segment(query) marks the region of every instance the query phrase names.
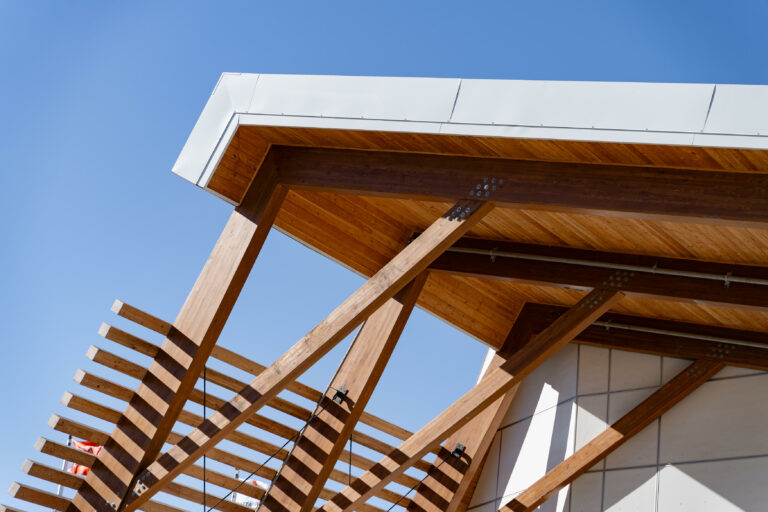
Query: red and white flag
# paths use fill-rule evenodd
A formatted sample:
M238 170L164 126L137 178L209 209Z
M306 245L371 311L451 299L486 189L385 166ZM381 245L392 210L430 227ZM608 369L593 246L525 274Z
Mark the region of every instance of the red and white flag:
M100 453L102 446L92 442L86 441L77 441L73 440L72 444L75 448L85 452L90 453L96 456ZM90 471L89 467L77 464L72 464L67 471L73 474L86 476Z

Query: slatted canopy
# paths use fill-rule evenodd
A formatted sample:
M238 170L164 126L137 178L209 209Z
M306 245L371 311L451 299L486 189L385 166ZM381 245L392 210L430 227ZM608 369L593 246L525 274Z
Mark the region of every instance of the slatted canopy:
M202 455L273 481L268 492L246 486L244 491L272 512L380 510L366 501L374 497L411 510L465 510L491 439L521 380L569 342L692 359L692 365L589 445L505 507L509 510L531 510L679 401L726 364L768 370L768 135L768 87L750 86L541 82L223 74L174 167L175 173L235 205L235 211L176 321L168 322L119 302L114 312L165 337L161 345L107 325L101 331L106 338L153 359L148 368L97 347L88 352L91 360L139 381L132 389L88 372L78 371L77 382L121 402L120 411L74 393L65 394L65 404L111 425L112 433L54 416L52 428L105 446L99 456L87 455L41 437L40 451L93 468L85 479L30 461L24 467L30 475L77 490L72 501L20 483L11 488L17 498L59 510L174 510L154 496L164 492L199 504L204 498L197 483L204 477L223 490L239 485L232 477L198 466ZM265 366L217 345L218 336L272 226L370 280L272 365ZM414 434L363 411L413 306L423 308L497 351L478 386ZM363 322L364 326L325 393L295 382L298 376ZM205 395L214 412L207 419L190 413L185 404L204 400L196 383L203 370L210 381L230 392L228 396ZM285 462L264 466L217 446L224 440ZM261 407L273 407L307 423L301 433L258 414ZM205 366L210 356L259 378L249 383ZM343 449L350 436L383 457L379 462L350 454ZM354 429L360 421L402 441L398 448ZM242 430L248 425L295 443L292 451ZM276 396L285 389L323 405L318 412ZM247 511L243 505L209 496L205 504L226 511ZM350 483L335 464L349 461L365 473ZM338 493L327 488L326 480L351 484Z

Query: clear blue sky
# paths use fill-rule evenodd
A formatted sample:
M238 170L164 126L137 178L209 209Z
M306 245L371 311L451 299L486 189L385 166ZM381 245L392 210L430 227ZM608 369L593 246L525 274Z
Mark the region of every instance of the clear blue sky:
M465 1L369 2L352 1L312 2L140 2L0 0L0 162L3 178L0 193L0 401L2 452L0 459L0 502L13 504L3 493L13 480L25 478L19 469L25 457L43 459L32 448L39 434L63 441L45 425L51 413L66 411L58 402L64 390L78 390L71 378L79 366L112 376L84 358L89 344L117 350L95 333L102 320L117 323L108 308L116 297L173 320L232 208L171 174L170 169L219 76L224 71L241 72L679 82L768 83L766 23L768 2ZM264 363L271 362L362 283L359 278L280 235L272 233L221 341ZM370 409L408 428L417 429L472 385L484 352L483 347L419 311L412 319ZM318 387L325 386L342 352L336 351L304 380Z

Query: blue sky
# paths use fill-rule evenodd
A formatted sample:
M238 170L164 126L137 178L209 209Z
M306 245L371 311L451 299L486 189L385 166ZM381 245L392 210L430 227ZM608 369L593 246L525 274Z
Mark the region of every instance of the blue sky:
M58 401L65 390L78 390L71 378L79 366L113 377L84 358L90 344L117 351L95 333L102 320L121 325L108 310L115 297L173 320L232 208L171 174L170 169L219 76L224 71L242 72L675 82L768 83L766 27L768 2L595 2L591 1L421 2L143 2L0 0L0 159L4 186L0 187L0 342L3 349L0 359L0 433L4 442L0 464L0 491L23 476L19 468L26 457L46 461L32 449L38 435L64 440L45 426L51 412L66 412ZM360 285L361 279L277 233L271 235L221 341L264 363L271 362ZM421 312L415 313L371 404L372 411L415 430L472 386L484 352L483 347ZM343 345L307 375L306 382L324 388L343 351Z

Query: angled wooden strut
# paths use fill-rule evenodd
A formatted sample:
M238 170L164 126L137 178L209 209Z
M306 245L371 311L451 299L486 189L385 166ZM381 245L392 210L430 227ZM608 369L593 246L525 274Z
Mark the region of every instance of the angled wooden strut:
M407 509L411 512L462 512L466 510L473 493L487 454L496 433L515 396L518 386L516 385L490 406L449 437L445 443L446 448L438 454L424 479L418 487ZM483 379L501 365L513 354L530 341L532 334L529 321L518 316L503 346L493 357L483 375ZM450 450L460 446L464 447L461 457L454 456Z
M100 454L82 486L73 499L68 512L106 511L119 509L137 473L157 457L198 378L221 332L271 227L287 190L277 183L276 171L270 167L263 167L256 176L241 204L235 209L174 323L175 328L169 334Z
M702 360L697 360L616 422L564 461L559 464L518 496L500 508L499 512L530 512L615 450L725 367L724 363Z
M131 512L138 508L170 481L259 409L329 351L357 326L423 271L431 262L492 210L494 204L481 201L461 201L433 223L425 232L405 248L350 297L260 375L192 432L155 461L142 473L128 498L124 511Z
M518 351L497 369L491 372L472 389L451 406L412 436L387 456L320 508L325 512L350 512L360 506L394 478L409 468L433 447L467 423L520 382L536 368L576 336L622 297L622 293L615 289L605 290L594 290Z
M398 294L387 302L366 320L331 383L329 396L324 398L318 413L308 425L261 505L261 511L278 512L309 512L315 508L315 503L365 407L392 353L428 275L424 272Z

